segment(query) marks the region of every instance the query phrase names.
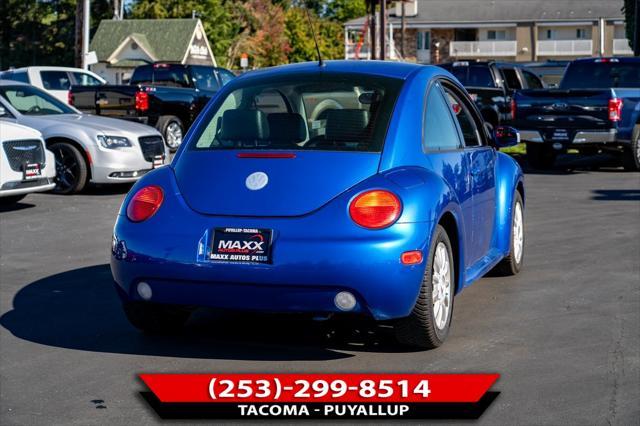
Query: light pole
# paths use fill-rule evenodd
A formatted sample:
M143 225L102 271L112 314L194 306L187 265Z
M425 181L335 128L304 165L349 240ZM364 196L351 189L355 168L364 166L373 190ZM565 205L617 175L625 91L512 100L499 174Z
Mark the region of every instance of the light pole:
M379 60L386 60L386 0L380 0L380 56Z
M90 17L90 0L84 0L83 15L83 25L82 48L82 59L83 69L88 70L88 63L87 59L89 48L89 39Z

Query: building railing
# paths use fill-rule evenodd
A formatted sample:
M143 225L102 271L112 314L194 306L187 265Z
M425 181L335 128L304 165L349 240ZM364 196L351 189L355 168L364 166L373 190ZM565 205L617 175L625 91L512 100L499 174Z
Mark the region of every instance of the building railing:
M592 40L579 40L542 40L537 42L537 55L542 56L569 56L592 55L593 51L593 44Z
M370 46L368 43L363 43L360 48L358 53L356 56L357 47L357 43L347 43L345 46L345 59L349 60L352 59L358 59L362 60L371 59L371 55ZM387 42L386 51L386 59L395 60L401 60L402 58L393 40L391 43ZM377 52L378 56L380 50L378 47Z
M457 57L493 57L516 56L517 52L517 41L505 41L501 40L499 41L453 41L449 43L450 51L450 56Z
M370 49L368 43L363 43L359 50L358 55L356 55L357 43L347 43L345 46L345 59L370 59Z
M613 54L616 55L633 55L633 51L631 48L627 39L614 39L613 42Z

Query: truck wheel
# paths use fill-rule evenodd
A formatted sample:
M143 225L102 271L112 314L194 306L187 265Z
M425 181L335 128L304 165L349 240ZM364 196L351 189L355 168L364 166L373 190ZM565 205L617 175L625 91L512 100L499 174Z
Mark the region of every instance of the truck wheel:
M189 318L191 313L188 309L180 306L175 306L134 301L130 302L123 302L123 307L126 317L133 326L146 333L153 334L167 334L174 333L180 330Z
M88 171L87 164L81 152L74 146L69 143L61 142L51 144L48 148L55 155L56 172L54 193L66 195L73 194L82 191L88 180Z
M535 143L526 143L526 149L527 159L530 166L536 169L546 170L553 168L556 158L556 153L549 148L545 146L541 146Z
M624 169L628 171L636 171L640 170L640 125L636 125L633 131L631 141L631 145L629 149L625 150L624 155Z
M162 134L167 145L171 152L175 152L182 142L184 131L183 125L180 119L174 116L161 116L157 123L157 128Z
M515 191L513 206L510 237L510 249L509 253L491 272L496 275L503 276L507 276L516 275L520 270L522 266L524 254L524 244L525 240L524 225L524 208L522 198L519 192Z
M435 234L432 240L426 267L417 301L412 312L408 317L397 320L394 326L396 338L400 344L424 348L435 348L440 346L445 340L449 332L452 315L455 286L454 258L452 254L451 244L447 234L443 227L437 225Z

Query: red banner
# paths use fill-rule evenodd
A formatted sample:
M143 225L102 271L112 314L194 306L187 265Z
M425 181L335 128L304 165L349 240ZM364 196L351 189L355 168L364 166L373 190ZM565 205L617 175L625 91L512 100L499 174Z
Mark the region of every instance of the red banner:
M440 403L449 402L472 403L478 402L499 377L499 374L140 374L140 377L161 402L166 403L267 403L324 402L337 403L341 402L404 403Z

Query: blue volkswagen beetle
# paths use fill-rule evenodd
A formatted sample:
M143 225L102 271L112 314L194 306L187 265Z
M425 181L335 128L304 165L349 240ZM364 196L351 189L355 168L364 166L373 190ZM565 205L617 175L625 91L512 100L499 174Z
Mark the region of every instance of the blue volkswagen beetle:
M225 86L197 119L171 165L150 172L137 182L123 202L113 234L111 270L127 316L133 325L145 331L158 332L180 329L196 306L271 312L302 312L315 314L358 313L380 320L393 320L399 343L428 348L441 346L450 328L454 295L493 269L503 274L517 274L523 263L524 176L516 162L495 148L518 143L518 133L510 128L488 129L463 87L449 73L438 67L386 62L330 61L282 66L246 74Z

